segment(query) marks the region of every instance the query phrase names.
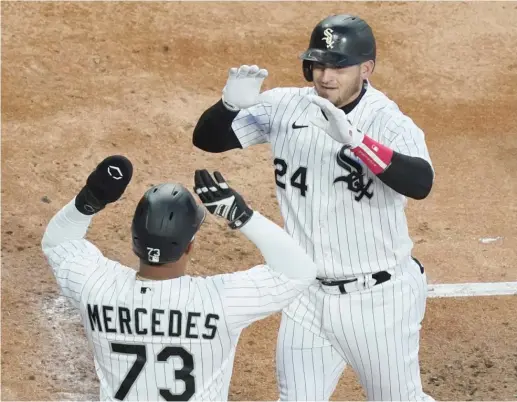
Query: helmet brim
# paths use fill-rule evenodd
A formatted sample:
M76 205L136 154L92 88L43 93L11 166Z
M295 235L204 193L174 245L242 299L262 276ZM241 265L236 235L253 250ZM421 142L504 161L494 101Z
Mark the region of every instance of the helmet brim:
M360 64L360 61L358 61L339 53L327 50L311 48L302 53L299 57L302 60L310 61L319 63L325 65L336 67L345 67Z

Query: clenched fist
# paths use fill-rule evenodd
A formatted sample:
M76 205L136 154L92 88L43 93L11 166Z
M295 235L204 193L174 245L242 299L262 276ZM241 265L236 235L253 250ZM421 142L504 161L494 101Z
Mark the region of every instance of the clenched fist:
M84 186L75 198L75 204L77 209L82 213L86 215L92 215L105 208L107 204L117 201L123 194L131 180L133 172L133 166L129 159L121 155L113 155L106 158L101 162L97 166L89 175Z

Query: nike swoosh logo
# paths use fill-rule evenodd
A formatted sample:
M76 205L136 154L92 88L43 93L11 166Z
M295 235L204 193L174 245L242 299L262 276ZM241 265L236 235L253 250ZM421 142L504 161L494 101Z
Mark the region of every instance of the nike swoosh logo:
M292 128L292 129L296 129L307 128L310 126L304 125L296 125L295 121L294 123L293 121Z

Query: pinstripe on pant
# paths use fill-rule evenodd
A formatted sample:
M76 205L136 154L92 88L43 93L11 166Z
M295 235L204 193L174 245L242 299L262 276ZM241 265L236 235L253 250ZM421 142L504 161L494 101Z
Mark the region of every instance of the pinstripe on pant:
M350 364L357 374L369 400L433 400L422 391L418 358L419 344L419 333L424 315L427 294L426 277L420 273L419 268L413 267L384 283L373 288L344 295L333 295L325 293L318 285L313 286L283 312L277 343L277 376L281 400L327 400L331 397L346 363Z

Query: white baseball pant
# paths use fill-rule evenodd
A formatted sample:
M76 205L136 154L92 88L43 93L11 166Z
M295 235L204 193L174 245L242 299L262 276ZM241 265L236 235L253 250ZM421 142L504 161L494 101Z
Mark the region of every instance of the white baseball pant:
M354 369L369 400L434 400L423 392L420 375L419 357L419 334L425 310L427 294L427 281L416 262L412 260L388 281L370 288L345 294L328 294L318 282L312 286L283 312L277 343L277 378L281 400L329 400L347 363Z

